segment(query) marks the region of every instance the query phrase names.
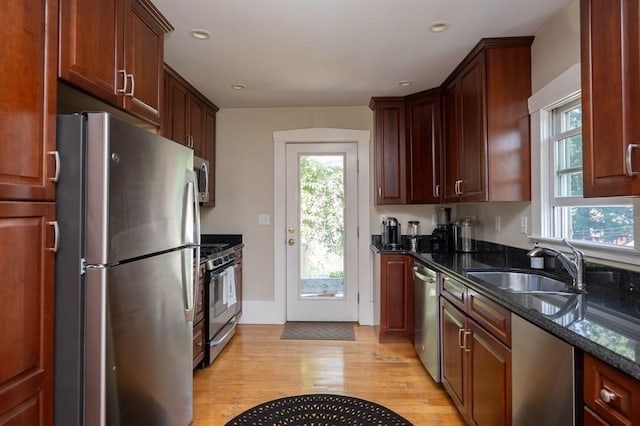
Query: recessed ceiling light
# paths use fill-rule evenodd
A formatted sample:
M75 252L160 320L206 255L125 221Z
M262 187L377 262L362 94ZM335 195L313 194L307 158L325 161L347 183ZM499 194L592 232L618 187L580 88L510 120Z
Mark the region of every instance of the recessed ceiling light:
M449 28L449 24L447 22L443 21L433 21L429 28L429 31L436 33L442 32L448 29Z
M211 36L210 32L207 31L203 29L192 29L190 32L191 37L192 37L199 40L206 40L210 38Z
M247 87L246 86L245 84L241 84L237 83L239 84L232 84L231 87L232 89L237 90L243 90Z
M411 86L412 82L410 81L401 81L397 84L402 87L406 87Z

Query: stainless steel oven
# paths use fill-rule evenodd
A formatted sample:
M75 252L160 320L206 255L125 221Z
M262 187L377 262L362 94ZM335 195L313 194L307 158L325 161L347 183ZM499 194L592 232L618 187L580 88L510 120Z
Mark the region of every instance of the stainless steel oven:
M235 329L241 309L242 291L240 269L240 258L236 257L233 247L211 254L206 262L208 275L205 286L205 298L207 302L207 323L206 327L207 337L207 345L205 353L205 360L207 364L212 363L235 333ZM207 250L207 246L203 246L203 250Z

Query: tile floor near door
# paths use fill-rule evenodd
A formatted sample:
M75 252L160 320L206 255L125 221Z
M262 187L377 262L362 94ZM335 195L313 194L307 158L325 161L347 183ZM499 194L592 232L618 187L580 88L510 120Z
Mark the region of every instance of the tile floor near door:
M212 366L194 372L194 397L195 403L194 424L204 426L222 425L241 412L260 403L290 395L317 393L333 393L365 399L386 406L404 417L415 425L464 425L455 407L440 385L436 385L417 359L411 342L379 344L373 327L355 325L356 341L318 341L280 340L283 325L240 325L235 336Z

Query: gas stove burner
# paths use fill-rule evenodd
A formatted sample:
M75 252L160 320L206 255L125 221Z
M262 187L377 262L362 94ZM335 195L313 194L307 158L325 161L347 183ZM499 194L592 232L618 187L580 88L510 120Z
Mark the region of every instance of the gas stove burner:
M200 262L206 262L207 270L212 270L223 266L233 261L235 256L231 249L233 245L226 243L213 243L211 244L202 244L200 248Z

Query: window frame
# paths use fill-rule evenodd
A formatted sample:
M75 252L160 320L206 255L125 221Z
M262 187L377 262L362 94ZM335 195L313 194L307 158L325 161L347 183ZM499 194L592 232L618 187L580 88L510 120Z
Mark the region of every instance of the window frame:
M553 237L553 206L562 207L612 205L628 205L630 200L634 210L634 242L640 234L640 197L612 197L594 198L572 197L556 197L554 182L555 169L552 138L553 110L569 102L578 100L581 96L580 77L580 65L578 62L529 98L529 110L531 119L532 193L531 215L532 219L531 234L527 236L531 242L537 241L564 251L568 251L561 238ZM580 240L571 240L572 244L582 249L590 260L597 259L600 263L640 270L638 259L640 255L640 243L636 243L636 247L631 247L607 245Z

